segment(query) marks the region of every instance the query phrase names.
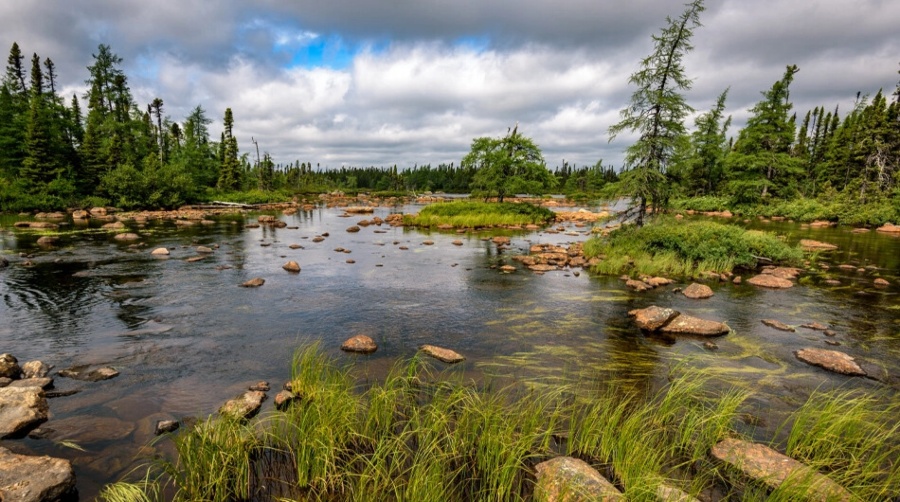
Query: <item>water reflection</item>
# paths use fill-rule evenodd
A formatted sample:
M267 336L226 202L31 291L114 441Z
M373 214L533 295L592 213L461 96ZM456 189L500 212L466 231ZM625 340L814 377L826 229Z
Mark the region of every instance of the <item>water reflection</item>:
M666 288L639 294L626 290L618 279L555 271L541 276L522 270L506 275L497 269L534 243L562 244L586 239L586 235L508 232L513 244L506 251L485 240L487 232L463 234L371 226L350 234L345 228L373 215L340 219L341 209L324 208L283 216L287 228L243 228L253 215L220 218L211 226L176 227L173 223L128 224L142 236L140 247L117 243L98 224L60 229L60 245L54 249L34 248L35 234L9 230L14 219L0 216L0 250L13 264L0 272L0 345L21 360L41 359L61 369L75 364L111 364L123 374L110 382L84 383L58 378L58 389L81 389L80 394L51 401L52 420L110 418L135 425L133 432L114 441L91 443L88 454L67 450L48 440L19 440L16 448L74 459L82 495L89 499L97 487L127 471L135 454L147 443L154 420L209 413L257 380L270 380L276 387L288 377L292 350L305 342L321 340L328 352L353 366L362 379L378 379L398 358L412 357L422 343L444 345L468 356L454 371L479 381L513 382L536 389L576 382L597 388L612 379L627 382L635 393L659 386L674 367L705 369L716 374L715 385L743 387L757 392L748 411L773 417L751 433L771 437L782 415L818 386L880 386L878 382L832 375L797 361L792 352L806 346L827 347L826 339L882 371L889 386L900 369L900 310L897 306L900 240L873 233L857 235L837 229L808 229L786 224L770 224L767 228L840 245L839 253L820 254L815 263L831 266L801 277L801 286L783 291L762 290L748 285L712 284L716 296L705 301L690 300ZM669 340L647 336L634 327L626 312L654 304L728 323L735 333L714 340L719 350L707 350L700 339ZM374 337L380 348L374 356L350 356L337 349L344 339L359 332ZM835 337L800 328L794 333L779 332L760 323L762 318L775 318L794 326L815 320L832 326ZM418 207L377 208L374 216L417 211ZM839 269L844 262L878 265L878 270ZM242 288L238 285L255 276L267 280L262 288ZM215 248L206 258L192 263L198 244ZM875 275L888 278L895 286L876 290L871 284ZM288 260L298 261L303 271L291 275L280 268ZM149 251L160 245L171 249L168 258L154 258ZM18 252L33 254L34 267L24 267ZM327 233L328 237L316 244L312 238Z

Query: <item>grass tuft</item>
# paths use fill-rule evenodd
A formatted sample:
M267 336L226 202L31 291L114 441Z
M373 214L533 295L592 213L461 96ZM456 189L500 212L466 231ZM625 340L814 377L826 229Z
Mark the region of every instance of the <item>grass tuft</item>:
M404 224L425 227L434 227L440 225L450 225L457 228L469 228L520 225L535 224L546 224L554 218L554 213L546 208L527 203L513 203L509 202L495 203L472 201L454 201L450 202L430 204L422 209L417 215L407 215L404 219Z

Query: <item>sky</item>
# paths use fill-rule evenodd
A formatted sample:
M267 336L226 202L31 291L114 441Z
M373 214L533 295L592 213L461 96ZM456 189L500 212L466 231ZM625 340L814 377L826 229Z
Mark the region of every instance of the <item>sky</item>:
M610 143L607 129L617 122L634 89L627 80L652 49L652 35L684 11L684 4L668 0L387 0L216 0L9 0L0 2L0 42L4 51L16 41L29 62L32 52L55 61L62 95L83 94L90 64L99 44L107 44L122 60L134 98L142 107L157 97L164 100L164 113L179 123L199 104L215 122L209 128L217 140L226 107L232 107L240 149L249 153L253 139L279 163L310 162L323 168L458 163L477 136L501 137L515 124L542 149L549 168L563 164L592 165L601 160L618 168L633 135L621 134ZM684 95L698 113L708 110L722 91L729 88L726 113L732 114L734 135L767 89L782 76L788 64L800 67L790 90L797 115L820 105L845 112L853 108L857 94L893 93L900 78L900 1L884 0L708 0L684 67L694 86Z

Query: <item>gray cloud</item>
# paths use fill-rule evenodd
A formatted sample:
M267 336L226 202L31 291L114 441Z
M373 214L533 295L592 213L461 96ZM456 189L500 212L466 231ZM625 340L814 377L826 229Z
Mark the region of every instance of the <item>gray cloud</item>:
M53 2L0 2L0 44L19 43L26 55L36 52L55 61L64 93L81 93L93 52L99 43L107 43L123 60L136 100L143 104L159 96L172 119L179 120L200 103L217 123L211 128L217 136L224 108L233 108L240 145L249 151L251 135L280 162L311 161L330 166L458 162L475 136L499 136L515 122L543 148L548 163L618 163L629 140L627 134L608 144L607 131L632 93L626 79L652 47L650 36L681 11L682 5L664 1L571 0L561 5L531 0L436 0L393 2L338 0L328 2L263 0L255 2L189 0L145 2L114 0L72 0L63 8ZM791 90L798 115L819 104L848 110L858 92L894 91L900 59L900 3L874 0L722 1L710 1L694 40L695 50L684 62L695 84L687 99L700 112L710 107L720 92L730 86L728 108L739 128L753 105L791 63L801 67ZM313 68L289 67L295 50L317 36L358 51L346 66Z

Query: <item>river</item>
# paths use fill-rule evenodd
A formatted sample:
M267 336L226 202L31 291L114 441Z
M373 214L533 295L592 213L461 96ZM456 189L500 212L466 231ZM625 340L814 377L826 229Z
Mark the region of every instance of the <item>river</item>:
M116 379L91 383L56 377L56 390L81 390L75 395L50 399L49 437L0 440L0 445L19 453L56 455L74 462L81 499L92 500L104 483L117 480L154 451L165 451L164 443L149 447L156 421L207 415L260 379L278 387L288 379L293 349L320 340L325 351L352 366L362 382L381 377L397 358L411 358L422 343L437 344L463 353L468 359L450 370L476 380L513 381L533 389L575 381L614 378L633 383L638 388L658 385L672 368L705 368L716 373L716 386L739 386L754 391L744 410L762 419L738 427L761 440L771 440L784 417L817 388L897 389L900 372L900 238L873 232L854 234L847 228L814 228L786 222L736 222L786 235L791 243L805 237L836 244L839 250L819 254L814 265L791 290L766 290L747 284L709 283L716 295L706 300L691 300L671 291L684 283L641 293L629 291L619 279L566 270L538 275L522 269L507 275L497 269L535 243L567 243L585 240L590 229L568 226L560 233L505 231L513 239L511 249L498 250L485 231L462 234L372 225L350 234L345 229L372 214L341 218L342 209L322 207L292 215L276 213L288 228L243 228L256 214L217 217L214 224L182 228L166 222L139 228L141 248L118 242L97 224L63 227L54 249L37 247L38 233L12 228L21 217L0 215L0 254L11 262L0 274L0 352L13 354L22 362L38 359L55 366L54 371L77 365L112 366L122 373ZM718 350L709 350L699 338L667 339L644 335L631 323L627 311L656 304L729 324L734 333L715 339ZM834 348L855 356L879 380L835 375L796 360L792 352L805 347ZM340 342L356 334L368 334L380 344L377 352L366 357L339 351ZM794 325L815 321L829 325L836 335L800 328L794 333L779 332L760 323L766 317ZM414 206L376 207L375 216L419 210ZM216 248L206 259L188 263L199 245ZM242 288L238 285L255 276L267 280L261 288ZM298 261L303 271L291 275L280 268L288 260ZM168 258L153 257L149 252L160 245L171 249ZM892 283L884 289L872 286L876 276ZM311 239L326 232L329 236L315 244Z

